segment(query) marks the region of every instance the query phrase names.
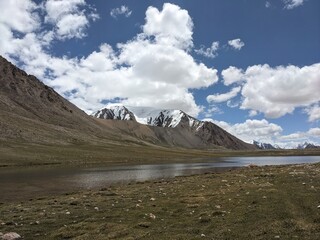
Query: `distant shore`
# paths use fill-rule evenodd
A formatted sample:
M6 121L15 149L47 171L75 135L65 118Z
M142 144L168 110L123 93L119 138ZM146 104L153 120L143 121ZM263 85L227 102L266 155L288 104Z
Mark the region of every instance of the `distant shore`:
M12 142L8 141L0 142L0 168L7 167L41 166L74 165L90 165L94 166L98 165L123 164L143 164L166 163L197 162L209 159L221 157L244 156L320 156L320 149L288 150L253 150L245 151L221 149L190 149L180 148L158 147L146 145L118 144L86 144L52 145Z

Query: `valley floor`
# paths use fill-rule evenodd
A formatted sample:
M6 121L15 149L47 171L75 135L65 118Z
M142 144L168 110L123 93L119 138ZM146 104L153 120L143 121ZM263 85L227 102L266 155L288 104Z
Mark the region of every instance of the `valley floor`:
M119 185L104 189L78 192L42 198L35 198L20 202L6 202L0 203L0 232L4 233L13 231L18 233L25 239L200 239L320 239L320 163L295 165L259 167L252 166L221 173L214 173L149 182L134 183L126 185Z
M288 150L230 150L222 148L209 150L203 149L197 149L175 148L156 146L123 141L112 141L101 143L90 143L78 142L61 145L53 144L38 144L34 143L2 141L0 139L0 167L17 167L49 165L55 166L58 165L70 165L74 166L81 165L91 165L95 166L99 165L122 164L152 164L186 162L193 162L202 161L205 159L213 159L217 157L248 156L320 156L320 149Z

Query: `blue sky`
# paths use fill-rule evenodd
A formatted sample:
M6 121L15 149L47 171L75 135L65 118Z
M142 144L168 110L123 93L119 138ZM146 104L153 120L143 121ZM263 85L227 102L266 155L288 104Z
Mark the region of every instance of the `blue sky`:
M149 1L116 0L98 1L72 0L68 1L54 0L39 1L25 0L0 0L0 8L2 12L0 19L0 54L7 58L31 74L33 74L78 106L89 113L102 107L109 102L120 102L124 104L138 106L153 106L159 108L177 108L199 118L214 122L245 141L257 140L274 143L288 147L307 141L320 144L320 0L229 0Z

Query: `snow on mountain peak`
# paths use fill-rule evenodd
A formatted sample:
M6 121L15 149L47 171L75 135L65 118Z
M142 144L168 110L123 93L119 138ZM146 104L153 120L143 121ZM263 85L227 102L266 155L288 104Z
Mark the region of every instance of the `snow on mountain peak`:
M136 120L134 114L128 110L125 106L121 105L110 104L106 106L108 107L103 108L92 114L92 116L96 117L97 118L107 119L124 120Z
M175 128L179 125L185 124L192 128L199 128L202 122L192 117L180 110L168 109L158 109L149 107L124 106L121 104L108 104L106 107L92 114L92 116L100 118L108 119L129 120L135 120L142 124L154 126Z

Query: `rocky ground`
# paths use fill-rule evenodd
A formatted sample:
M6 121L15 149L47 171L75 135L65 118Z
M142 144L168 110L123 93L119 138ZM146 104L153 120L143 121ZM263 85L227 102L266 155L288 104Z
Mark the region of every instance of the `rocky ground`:
M133 183L99 190L71 193L59 196L43 198L35 198L20 202L4 202L0 204L0 238L6 239L3 234L14 231L24 239L320 239L320 163L299 165L260 167L253 166L222 173L207 174L150 182Z

